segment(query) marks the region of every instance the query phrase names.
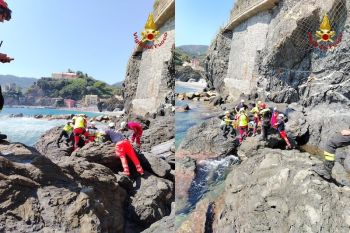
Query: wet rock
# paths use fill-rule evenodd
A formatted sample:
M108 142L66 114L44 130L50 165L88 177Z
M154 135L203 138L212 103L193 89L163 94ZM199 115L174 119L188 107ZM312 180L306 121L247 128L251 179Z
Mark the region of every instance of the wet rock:
M190 109L189 105L185 104L187 105L181 106L176 107L176 112L186 112L190 110Z
M195 160L192 159L188 157L182 158L178 158L177 156L176 161L175 176L176 184L175 182L176 203L176 207L177 209L181 209L187 200L188 195L188 191L191 186L192 182L195 177L196 164Z

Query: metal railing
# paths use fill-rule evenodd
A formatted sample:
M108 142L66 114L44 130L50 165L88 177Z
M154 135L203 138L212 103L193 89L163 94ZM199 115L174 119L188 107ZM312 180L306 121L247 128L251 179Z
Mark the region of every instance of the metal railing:
M159 1L156 8L153 13L153 16L156 21L165 11L175 0L159 0Z

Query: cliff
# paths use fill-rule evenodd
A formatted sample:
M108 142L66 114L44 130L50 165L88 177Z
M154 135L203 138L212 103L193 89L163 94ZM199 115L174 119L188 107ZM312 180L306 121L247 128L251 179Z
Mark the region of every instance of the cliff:
M341 116L347 115L346 111L350 105L348 74L349 70L349 63L348 59L350 34L350 18L348 14L350 2L345 0L307 1L293 0L289 1L273 1L275 3L261 7L249 7L249 4L264 3L272 1L240 1L234 7L229 23L220 30L209 49L206 61L206 75L209 85L231 100L236 100L242 93L252 100L262 100L269 101L273 104L281 103L288 104L295 103L305 108L304 112L311 125L310 131L317 131L319 125L326 127L322 129L326 132L333 132L324 117L339 123L339 128L348 128L347 122L341 122ZM326 50L318 48L314 48L310 41L309 32L314 35L319 28L325 13L329 15L333 30L337 32L333 40L337 42L336 47ZM311 140L315 146L321 146L320 140L312 137L314 132L310 132ZM327 114L320 117L316 114L325 110Z
M149 112L152 113L156 111L165 104L175 105L174 104L175 70L174 65L173 53L175 41L175 0L168 0L159 5L160 10L165 3L165 11L155 10L155 22L160 32L160 38L164 38L165 32L167 35L164 44L157 48L150 49L144 48L137 48L133 55L129 61L124 87L125 108L126 112L132 112L137 114L144 115Z

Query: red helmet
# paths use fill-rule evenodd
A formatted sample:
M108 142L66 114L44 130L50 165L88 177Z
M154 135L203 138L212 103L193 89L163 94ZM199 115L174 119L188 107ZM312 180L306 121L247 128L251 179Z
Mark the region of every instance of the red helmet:
M12 11L9 9L7 4L4 0L0 0L0 15L4 15L5 16L5 20L9 21L11 19L11 15Z
M267 108L267 104L265 103L261 103L260 106L261 109L263 109Z

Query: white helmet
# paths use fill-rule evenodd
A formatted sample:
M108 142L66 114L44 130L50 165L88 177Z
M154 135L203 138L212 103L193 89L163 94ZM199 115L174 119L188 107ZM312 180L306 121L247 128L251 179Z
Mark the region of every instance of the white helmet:
M115 123L112 122L107 125L111 128L114 128L115 127Z
M89 125L95 126L97 124L95 123L97 122L93 121L89 123L91 124Z
M246 109L242 108L238 111L240 112L244 112L245 110Z
M284 114L279 114L278 117L280 118L284 118Z
M246 101L243 99L241 99L242 104L244 102Z
M120 123L120 125L121 129L125 129L126 125L126 122L124 121Z
M225 111L226 116L228 114L230 114L230 111Z

